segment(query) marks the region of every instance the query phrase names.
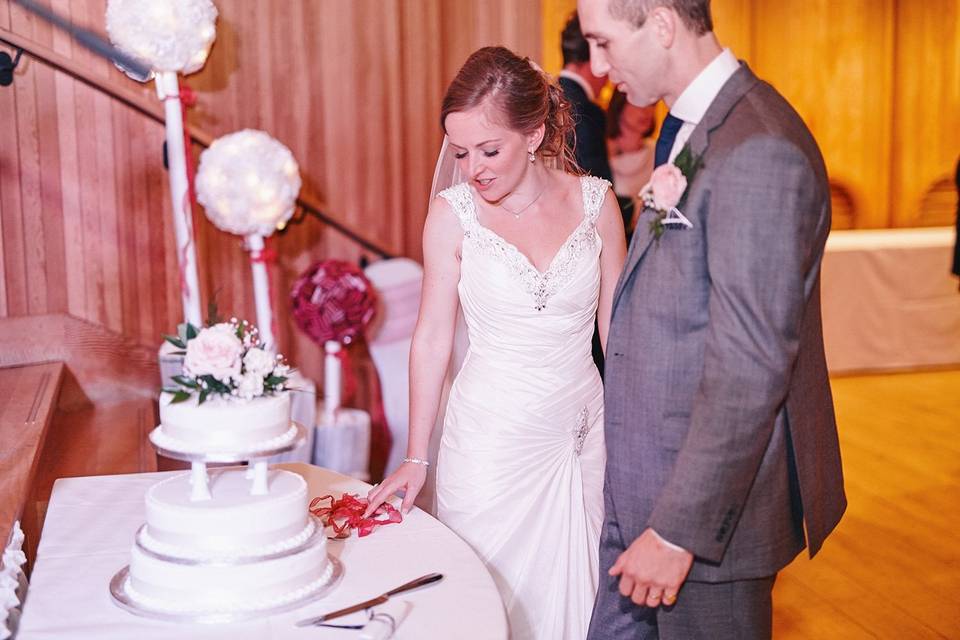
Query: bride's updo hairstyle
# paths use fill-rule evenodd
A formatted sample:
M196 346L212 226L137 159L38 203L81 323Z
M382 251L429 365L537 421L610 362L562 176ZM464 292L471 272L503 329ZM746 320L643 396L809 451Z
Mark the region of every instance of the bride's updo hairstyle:
M468 58L448 88L442 103L440 121L445 132L445 120L450 113L461 112L474 108L489 100L501 117L501 123L511 129L525 135L532 133L541 125L545 125L545 134L536 154L542 158L556 158L557 167L574 174L582 173L577 165L570 142L574 126L569 102L564 97L561 89L555 84L527 58L521 58L506 47L482 47Z

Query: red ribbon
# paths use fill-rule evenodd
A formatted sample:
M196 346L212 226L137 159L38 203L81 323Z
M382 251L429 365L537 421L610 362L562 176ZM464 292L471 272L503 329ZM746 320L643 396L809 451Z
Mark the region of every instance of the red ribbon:
M252 250L250 253L250 258L251 262L257 263L272 264L276 262L277 257L277 253L275 249L268 247L265 242L265 246L263 250L257 251Z
M368 505L368 500L359 498L356 494L344 494L338 501L331 495L314 498L309 505L309 512L320 519L324 526L328 526L332 528L338 537L348 537L351 529L357 529L359 537L364 537L370 534L377 526L402 522L402 515L394 506L387 502L382 503L369 517L363 519L363 514ZM325 500L330 500L330 506L317 506Z

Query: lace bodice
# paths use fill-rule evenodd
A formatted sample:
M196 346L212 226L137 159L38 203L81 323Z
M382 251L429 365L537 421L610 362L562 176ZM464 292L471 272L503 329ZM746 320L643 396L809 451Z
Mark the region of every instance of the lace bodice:
M545 309L549 300L574 277L578 260L585 250L599 246L600 240L596 230L596 223L605 194L610 185L607 181L589 176L580 178L584 214L583 219L562 245L545 271L539 271L517 247L479 222L472 192L468 183L458 184L440 193L451 205L464 231L464 243L471 243L480 253L494 258L506 265L532 299L536 310L541 311Z

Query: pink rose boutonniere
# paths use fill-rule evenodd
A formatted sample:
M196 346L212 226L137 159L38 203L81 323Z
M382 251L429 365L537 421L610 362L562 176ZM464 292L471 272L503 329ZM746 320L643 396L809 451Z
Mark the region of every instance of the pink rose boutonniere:
M658 242L666 227L673 225L692 229L692 224L677 207L686 193L689 184L701 165L699 157L694 158L689 146L685 146L677 156L673 163L664 164L654 169L649 182L641 191L640 196L645 208L653 210L656 214L650 224L650 231Z

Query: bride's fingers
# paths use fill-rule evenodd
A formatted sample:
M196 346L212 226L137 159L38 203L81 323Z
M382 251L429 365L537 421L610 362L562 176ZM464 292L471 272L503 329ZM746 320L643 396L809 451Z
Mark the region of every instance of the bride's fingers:
M369 494L368 492L368 505L364 513L363 517L369 517L382 503L390 494L386 490L388 485L382 484L373 488Z

